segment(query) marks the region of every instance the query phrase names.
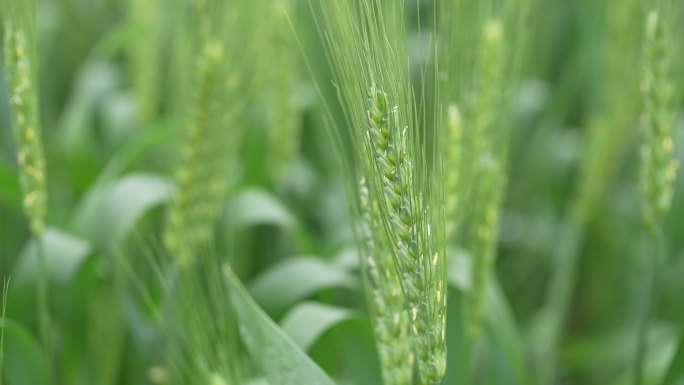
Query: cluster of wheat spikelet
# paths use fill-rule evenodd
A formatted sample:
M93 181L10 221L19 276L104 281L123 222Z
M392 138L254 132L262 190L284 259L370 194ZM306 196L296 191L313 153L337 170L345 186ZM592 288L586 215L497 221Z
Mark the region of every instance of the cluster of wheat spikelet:
M35 82L36 71L35 64L35 43L33 33L30 29L29 20L23 20L21 16L6 18L4 24L5 42L5 58L7 70L11 104L21 182L23 193L23 207L30 222L31 231L38 236L43 230L47 206L46 162L44 157L39 120L38 91Z
M370 308L373 315L375 333L380 359L384 383L400 385L412 383L414 358L409 337L408 329L409 323L408 314L405 310L401 282L396 272L395 264L384 231L377 202L372 199L364 176L360 181L359 192L359 204L363 223L360 232L363 239L363 260L368 281Z
M440 271L442 261L438 251L431 247L430 223L424 223L429 218L425 208L425 197L417 187L419 185L414 175L413 153L408 148L411 138L407 124L402 124L398 106L391 104L386 93L376 86L371 86L369 97L367 147L372 150L371 158L375 167L376 175L371 175L378 181L383 193L380 198L383 203L381 210L394 252L397 270L400 277L416 347L416 353L420 372L426 381L435 382L443 376L446 368L444 345L445 337L445 328L446 288L443 280L437 275Z
M668 37L661 15L657 9L648 13L644 46L643 75L641 86L643 104L641 117L642 135L640 185L643 195L643 208L645 221L652 230L658 228L663 217L669 210L673 194L678 162L674 158L674 143L672 132L676 117L674 94L674 84L671 73L672 59Z
M194 111L187 135L187 140L183 155L183 161L177 172L178 188L169 212L165 240L166 247L181 266L187 264L200 247L208 245L212 237L214 220L218 217L227 189L227 160L223 151L226 147L227 134L230 127L226 126L225 101L226 83L224 67L225 61L222 45L216 42L207 42L200 52L197 65L197 79Z

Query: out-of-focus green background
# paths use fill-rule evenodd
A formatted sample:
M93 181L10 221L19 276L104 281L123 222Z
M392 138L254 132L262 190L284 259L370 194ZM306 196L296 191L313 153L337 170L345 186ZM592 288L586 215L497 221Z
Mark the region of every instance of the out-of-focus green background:
M41 118L48 171L49 205L45 242L50 280L52 327L57 353L49 359L36 349L38 330L35 301L36 255L21 203L6 87L0 87L0 277L11 277L6 315L21 335L22 355L5 355L5 370L24 371L27 377L9 385L70 384L151 384L164 379L163 336L127 278L121 277L118 260L140 243L158 245L164 222L164 208L174 188L173 171L179 159L188 104L185 74L197 59L180 51L182 1L38 0L37 15ZM643 19L625 16L621 0L548 0L533 2L522 81L516 95L508 181L496 270L504 301L479 342L475 371L478 384L536 384L545 368L546 316L543 311L558 248L562 246L564 221L584 188L581 169L594 129L615 124L625 127L608 141L618 143L618 154L605 160L611 164L585 222L566 329L560 343L558 384L628 384L631 377L639 310L644 298L644 279L651 256L648 235L642 223L638 185L638 103L630 99L631 76L639 77L640 42L631 35L641 30ZM234 249L234 267L261 307L295 337L304 325L294 316L312 302L333 320L304 348L332 377L360 384L379 384L379 372L359 278L342 176L313 77L328 100L334 97L327 61L306 0L293 5L290 17L300 44L292 39L289 23L278 22L263 4L242 38L248 39L246 82L239 95L247 109L238 129L244 135L225 216L217 227L217 250ZM665 227L666 264L651 325L647 371L649 384L684 384L684 187L681 177ZM272 155L282 143L272 140L276 107L272 80L284 66L290 77L296 153L277 173ZM449 372L443 384L457 384L458 341L450 336ZM457 328L460 292L457 285L450 291L450 330ZM462 265L449 266L450 281L458 283L464 273ZM684 14L679 7L676 26L683 34ZM274 25L280 28L280 40L267 37ZM677 158L684 159L684 140L678 140ZM132 12L133 6L149 5L151 12ZM680 118L674 134L681 138L684 127ZM51 375L43 363L53 361ZM682 81L677 86L681 109ZM672 45L678 54L684 47Z

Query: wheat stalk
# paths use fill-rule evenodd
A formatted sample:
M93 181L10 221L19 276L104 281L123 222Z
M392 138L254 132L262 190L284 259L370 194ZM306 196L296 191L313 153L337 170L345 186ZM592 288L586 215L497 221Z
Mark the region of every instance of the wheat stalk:
M0 320L2 321L0 324L0 385L4 384L3 383L4 357L4 333L5 327L4 323L6 318L6 311L7 297L9 290L9 285L10 281L9 278L3 278L2 297L2 306L0 316L1 314Z

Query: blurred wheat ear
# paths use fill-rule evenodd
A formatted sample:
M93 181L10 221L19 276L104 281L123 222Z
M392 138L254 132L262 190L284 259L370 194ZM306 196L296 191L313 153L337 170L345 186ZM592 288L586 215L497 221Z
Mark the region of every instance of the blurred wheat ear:
M264 71L266 75L273 105L270 122L269 133L269 165L272 176L275 180L281 180L286 176L299 151L300 131L299 113L295 104L298 76L298 67L299 47L296 40L295 32L291 30L289 18L295 17L296 2L289 0L277 0L268 9L268 17L263 17L264 31L267 35L267 43L262 52L264 56ZM274 64L269 58L278 57L278 63Z
M37 236L43 231L47 208L46 164L41 136L37 82L35 26L35 3L31 1L4 0L2 6L4 33L4 49L9 91L9 98L12 109L12 124L14 129L22 190L24 211L29 219L32 233Z
M675 80L673 72L674 52L674 42L673 27L669 22L667 12L673 8L671 2L658 1L655 8L651 9L646 16L643 45L641 95L642 102L641 117L640 185L642 195L642 204L643 218L651 236L653 246L648 257L648 271L643 280L646 294L644 303L640 313L635 366L635 384L639 385L645 383L648 332L651 319L660 290L660 282L667 259L662 235L663 219L670 209L678 167L674 152L674 141L672 133L676 118L676 105L674 89Z
M651 230L655 231L661 226L662 218L670 209L678 165L674 153L673 127L676 119L676 103L674 99L674 77L672 73L673 53L672 39L668 34L669 30L659 10L651 10L647 17L645 36L642 81L641 85L642 99L642 112L641 121L642 131L640 186L643 196L642 203L645 221Z
M453 241L457 233L457 229L463 218L458 217L462 215L463 195L463 183L462 166L464 155L462 118L461 113L458 107L454 102L448 105L447 114L447 120L444 175L445 185L445 228L447 239Z
M472 140L469 155L473 165L473 174L478 177L468 179L477 185L473 188L475 201L472 214L472 234L468 240L470 250L473 256L473 285L469 301L469 328L471 336L475 336L479 332L486 296L495 258L499 220L499 212L505 186L504 164L503 153L497 147L497 134L497 129L500 125L503 107L502 96L496 89L506 82L504 62L505 57L504 40L504 25L501 19L488 19L482 27L481 38L481 49L477 71L477 85L473 98L473 110L468 124L472 124Z
M52 353L51 328L48 288L48 275L42 237L47 209L48 197L46 175L46 162L41 137L36 42L36 7L35 0L3 0L0 5L4 30L4 49L13 127L18 161L24 211L30 222L30 228L38 248L38 275L36 292L40 334L49 357Z
M223 154L226 127L223 123L224 80L222 76L222 67L224 63L224 54L222 46L216 42L207 42L200 52L196 68L197 74L196 92L193 116L187 131L182 163L177 172L178 188L168 214L167 226L164 239L167 249L176 258L178 265L186 265L201 245L208 243L212 236L213 222L217 217L226 189L226 184L224 172L226 160Z

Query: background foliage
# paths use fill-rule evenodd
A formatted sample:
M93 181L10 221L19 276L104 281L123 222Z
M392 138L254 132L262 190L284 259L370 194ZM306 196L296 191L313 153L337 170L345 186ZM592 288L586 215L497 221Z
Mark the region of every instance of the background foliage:
M0 92L0 277L11 277L4 325L4 377L9 385L62 384L163 384L171 371L165 361L167 329L158 322L156 309L169 301L153 267L160 260L166 206L175 190L174 173L181 157L197 48L185 29L195 24L185 18L186 1L45 0L37 2L38 78L49 196L44 244L50 291L51 334L57 348L53 355L40 349L35 287L39 278L36 246L23 213L6 86ZM639 71L640 39L643 18L623 15L626 6L619 0L545 0L532 3L520 86L516 87L507 180L495 276L487 303L485 327L474 347L471 361L464 360L462 300L470 281L467 250L457 250L449 260L448 367L444 384L625 384L631 381L638 323L645 296L645 272L652 256L649 236L643 225L638 184L638 121L629 78ZM320 37L307 1L292 1L285 16L269 1L248 2L239 38L244 40L240 89L225 101L243 106L236 133L241 139L235 168L230 171L230 190L216 226L215 255L232 255L232 301L240 322L261 326L251 335L242 335L250 358L239 364L242 376L255 384L274 382L269 364L290 375L291 384L326 383L328 376L340 383L379 384L380 373L363 293L341 169L324 119L329 116L343 124L340 108L333 104L329 115L320 100L334 100L336 93ZM649 328L646 374L648 384L684 384L684 183L680 177L664 228L666 264ZM555 358L559 373L548 378L548 347L553 322L547 297L562 250L577 246L577 267L571 283L572 297ZM568 217L588 184L582 178L590 147L596 144L596 127L618 151L599 160L607 166L594 201L587 207L580 242L568 241ZM279 348L282 355L300 357L303 367L279 366L268 351L251 350L250 339ZM428 10L432 2L407 1L408 20L417 20L416 9ZM415 27L409 30L409 49L418 50L427 42ZM669 15L682 36L684 11L680 5ZM683 86L680 73L675 88L680 112ZM681 165L684 160L684 140L679 140L675 151ZM684 50L682 38L669 47L679 57ZM680 116L674 134L681 139L684 125ZM290 338L270 340L274 334L287 334ZM250 295L239 288L238 276Z

